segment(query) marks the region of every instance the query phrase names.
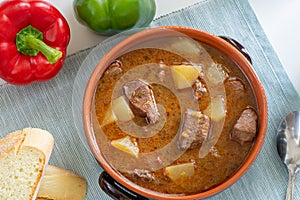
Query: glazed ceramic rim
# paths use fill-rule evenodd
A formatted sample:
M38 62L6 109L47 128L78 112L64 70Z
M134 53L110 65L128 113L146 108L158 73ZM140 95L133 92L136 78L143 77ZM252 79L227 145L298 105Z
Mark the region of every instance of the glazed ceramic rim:
M257 157L263 145L267 129L268 115L268 111L265 93L262 85L251 65L241 53L226 41L214 35L207 32L192 28L180 26L160 26L162 27L150 28L134 34L125 39L112 48L98 63L89 80L85 91L83 103L83 120L86 137L93 154L104 170L123 186L139 194L149 198L160 199L175 199L179 200L188 199L197 199L206 198L216 194L224 190L230 186L243 176L253 163ZM257 103L260 127L254 144L247 158L243 164L234 175L222 183L206 191L197 194L181 196L179 195L170 195L156 192L139 186L125 178L118 172L111 167L100 151L97 145L92 126L92 110L94 93L101 75L113 60L120 56L128 48L136 44L136 40L140 41L150 37L150 38L154 37L155 38L166 30L170 30L177 31L197 40L201 41L216 48L227 55L230 58L240 67L248 79L255 94Z

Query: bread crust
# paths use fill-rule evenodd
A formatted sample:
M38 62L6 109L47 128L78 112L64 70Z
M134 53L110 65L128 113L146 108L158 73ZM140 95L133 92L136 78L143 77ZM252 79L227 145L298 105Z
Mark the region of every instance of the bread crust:
M84 200L86 196L87 188L87 184L85 179L79 175L69 170L64 169L54 166L48 165L45 172L37 198L37 200L46 200L44 199L51 200Z
M19 153L24 149L24 151L30 149L33 151L37 152L42 155L39 159L39 163L42 167L39 170L36 176L35 180L34 185L31 189L32 191L29 199L35 199L37 195L40 184L51 154L54 144L54 139L52 135L47 131L41 129L35 128L24 128L26 129L16 131L9 134L0 140L0 159L4 159L13 152L13 154L12 159L16 158ZM5 177L3 179L8 179L11 177ZM33 166L36 163L32 163Z
M53 149L54 143L54 139L52 135L48 131L37 128L26 128L22 130L24 131L22 132L26 134L26 136L22 145L23 146L29 146L34 147L42 151L46 156L46 163L48 163L50 157Z
M16 155L19 150L25 138L26 134L26 133L21 130L19 130L11 133L10 133L0 140L0 159L7 154L10 150L14 149Z

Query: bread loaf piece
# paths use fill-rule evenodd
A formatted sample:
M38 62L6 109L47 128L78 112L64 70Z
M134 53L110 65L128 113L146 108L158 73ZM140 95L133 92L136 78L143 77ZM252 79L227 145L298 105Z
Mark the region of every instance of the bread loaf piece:
M17 200L31 200L36 198L37 193L44 172L53 148L54 142L53 136L48 132L44 130L35 128L26 128L9 134L0 141L0 199Z
M87 187L86 180L80 176L68 170L49 165L48 164L37 196L37 200L84 200L86 195Z

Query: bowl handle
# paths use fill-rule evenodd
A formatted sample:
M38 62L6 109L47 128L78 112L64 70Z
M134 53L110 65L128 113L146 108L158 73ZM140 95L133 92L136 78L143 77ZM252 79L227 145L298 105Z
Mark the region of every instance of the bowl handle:
M250 55L243 45L234 39L230 37L226 36L217 36L219 37L226 41L233 46L242 53L251 64L252 64L251 56Z
M111 197L116 200L122 199L131 200L149 200L149 199L138 194L126 188L113 179L106 171L104 171L100 174L99 181L99 185L103 191Z

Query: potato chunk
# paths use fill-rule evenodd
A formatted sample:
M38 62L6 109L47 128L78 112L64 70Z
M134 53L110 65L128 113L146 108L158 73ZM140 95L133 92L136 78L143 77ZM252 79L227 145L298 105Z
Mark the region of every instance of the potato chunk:
M224 100L222 97L215 97L211 99L211 102L207 108L204 112L204 114L205 114L211 118L211 120L215 121L219 121L224 118L225 118L226 114L226 108Z
M191 87L198 77L199 77L200 73L200 66L184 65L173 65L171 69L174 82L177 89L182 89L186 88Z
M111 141L111 145L119 149L120 150L130 154L136 157L138 157L139 151L139 149L136 143L132 142L130 137L128 136L122 138L114 140Z
M194 175L194 164L192 163L183 163L185 164L181 164L169 166L165 168L165 172L166 174L171 180L176 181L177 179L184 178Z
M214 85L218 85L223 84L224 80L227 78L228 74L223 70L221 66L217 64L213 64L212 66L207 69L206 75L208 79L209 82Z
M125 99L123 96L120 96L112 101L112 110L117 119L117 120L124 121L128 121L134 118L134 115Z
M114 122L118 119L117 118L113 111L112 112L112 108L110 106L106 113L101 125L102 126L113 123Z

